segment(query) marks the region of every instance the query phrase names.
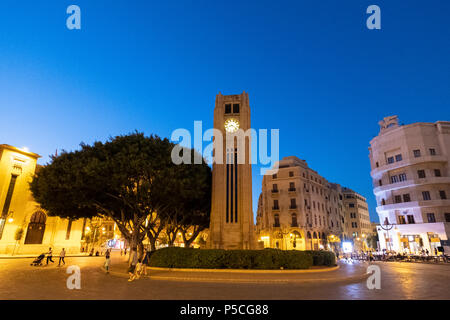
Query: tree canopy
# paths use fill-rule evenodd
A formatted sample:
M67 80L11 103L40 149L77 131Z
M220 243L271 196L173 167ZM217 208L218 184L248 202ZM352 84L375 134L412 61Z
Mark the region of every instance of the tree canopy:
M174 146L168 139L162 139L156 136L145 137L143 133L137 133L111 138L106 143L96 142L92 145L81 144L81 150L70 152L63 152L60 156L52 158L50 163L37 172L30 185L31 192L36 200L49 215L72 219L89 218L99 215L107 216L114 220L122 234L129 242L132 248L138 246L147 235L154 250L156 239L164 228L176 225L175 229L182 231L191 228L197 234L209 224L209 213L211 197L211 168L204 163L175 165L171 159L171 152ZM187 148L184 152L195 152Z

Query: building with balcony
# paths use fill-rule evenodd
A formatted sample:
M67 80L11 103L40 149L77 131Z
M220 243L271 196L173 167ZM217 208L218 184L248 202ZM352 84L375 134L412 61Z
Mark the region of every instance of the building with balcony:
M380 123L380 133L370 141L369 153L371 168L371 173L377 205L377 211L381 225L377 227L381 249L403 252L416 253L426 250L434 254L442 247L449 253L450 248L446 248L450 233L450 201L448 197L450 192L450 170L449 166L450 148L450 122L439 121L435 123L415 123L407 125L399 125L397 116L384 118Z
M341 242L350 236L346 229L343 192L339 184L331 183L309 167L305 161L293 156L282 158L278 165L280 170L272 175L265 175L262 184L262 192L259 198L258 204L256 229L259 241L263 243L265 248L275 248L291 250L311 250L326 249L339 250Z
M347 235L353 240L354 249L357 251L367 251L368 247L365 241L368 235L372 234L372 228L366 198L351 189L343 187L342 189L345 218L345 227Z

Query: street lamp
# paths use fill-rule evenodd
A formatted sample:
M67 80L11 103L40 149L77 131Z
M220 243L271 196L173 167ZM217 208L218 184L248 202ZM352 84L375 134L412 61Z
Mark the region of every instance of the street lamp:
M8 222L11 223L14 221L14 211L10 210L12 211L10 211L8 216L9 216Z
M395 226L392 224L390 224L388 218L386 217L384 224L380 224L380 226L383 230L387 231L388 240L389 246L389 251L392 251L391 243L390 238L389 231Z
M88 225L86 228L87 232L91 231L91 227L94 228L93 229L93 233L90 243L92 247L91 249L93 249L95 247L96 241L97 231L100 227L102 223L102 222L97 219L93 218L94 219L91 219L90 224L91 226L90 228ZM89 252L89 246L88 244L87 252ZM90 233L92 234L92 232Z

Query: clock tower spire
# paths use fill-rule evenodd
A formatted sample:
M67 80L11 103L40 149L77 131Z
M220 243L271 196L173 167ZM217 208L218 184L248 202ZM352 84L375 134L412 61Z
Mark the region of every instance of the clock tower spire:
M250 121L250 110L248 94L244 91L241 95L223 95L219 93L216 97L216 102L214 112L214 128L223 133L214 135L214 156L222 159L215 158L213 165L212 198L210 230L208 241L208 247L220 249L255 249L254 221L252 207L252 179L250 158L251 135L247 136L244 133L251 128ZM237 142L241 138L242 143ZM215 149L222 148L222 150Z

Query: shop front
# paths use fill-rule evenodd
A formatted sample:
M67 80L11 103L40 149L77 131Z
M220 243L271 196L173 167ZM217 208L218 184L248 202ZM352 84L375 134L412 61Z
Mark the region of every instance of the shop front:
M428 233L428 237L430 246L430 253L431 255L435 255L439 254L439 252L441 245L441 240L438 234L430 233Z
M424 249L423 248L424 246L423 241L420 235L405 235L400 238L400 241L402 245L402 251L409 254L421 254Z

